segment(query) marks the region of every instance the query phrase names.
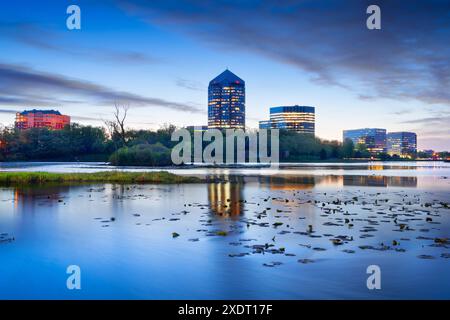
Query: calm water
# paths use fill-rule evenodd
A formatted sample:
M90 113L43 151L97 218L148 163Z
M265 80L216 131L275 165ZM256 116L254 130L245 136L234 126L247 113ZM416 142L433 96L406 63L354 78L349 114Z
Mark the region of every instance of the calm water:
M293 165L277 169L184 169L171 171L181 174L220 176L224 182L174 185L92 185L29 187L0 187L0 298L63 298L234 299L269 299L392 298L396 299L423 298L450 299L450 244L441 242L450 236L450 163L410 163L322 164ZM2 163L0 170L26 170L63 172L72 171L89 172L112 169L102 164ZM82 290L66 290L66 267L73 264L80 265ZM381 290L368 290L366 269L370 264L381 267ZM180 234L175 238L171 237L173 232Z

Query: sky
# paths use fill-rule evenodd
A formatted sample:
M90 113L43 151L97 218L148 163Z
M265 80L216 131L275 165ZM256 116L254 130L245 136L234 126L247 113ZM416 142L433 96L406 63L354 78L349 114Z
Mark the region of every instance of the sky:
M0 8L0 125L12 126L16 111L33 108L54 109L72 116L73 121L88 125L102 125L104 120L111 118L115 102L130 106L128 127L154 129L169 123L179 126L207 124L207 87L210 80L227 68L246 81L246 122L249 127L257 128L259 120L269 119L269 107L283 105L307 105L316 107L316 136L325 139L342 140L342 130L367 127L385 128L389 131L412 131L418 133L418 149L450 150L450 0L407 1L323 0L154 0L150 1L136 0L57 0L1 1ZM66 26L67 6L77 4L81 10L81 30L69 30ZM381 10L381 30L369 30L366 26L367 6L377 4Z

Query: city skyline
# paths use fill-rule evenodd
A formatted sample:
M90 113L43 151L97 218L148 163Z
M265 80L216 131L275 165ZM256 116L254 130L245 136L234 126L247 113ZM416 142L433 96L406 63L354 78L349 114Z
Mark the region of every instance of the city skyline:
M418 134L418 149L450 150L449 69L448 57L450 49L447 41L450 30L438 19L450 11L448 5L436 2L431 10L423 10L424 4L415 1L395 6L380 1L383 18L382 30L370 31L365 28L365 5L354 1L339 5L343 10L333 11L334 1L321 1L313 11L310 0L301 4L281 5L267 0L265 6L251 0L245 7L233 1L215 6L188 1L157 1L147 4L137 1L112 1L87 2L77 1L82 13L82 30L68 31L65 24L67 6L74 3L67 1L30 3L23 1L2 5L0 16L0 47L3 53L0 59L0 124L11 125L16 112L35 107L40 109L55 108L84 124L101 125L103 119L109 116L115 101L129 103L131 107L129 122L130 127L154 129L167 122L181 127L195 123L204 124L207 120L207 81L228 67L246 80L246 115L248 128L258 128L258 121L266 119L269 107L280 105L316 105L316 135L323 139L340 140L344 129L359 127L385 127L392 131L412 131ZM332 36L317 37L323 30L322 24L334 32ZM348 52L349 41L344 39L358 40L360 45ZM223 33L231 18L234 22L232 32ZM198 16L193 23L191 9L195 8ZM414 24L414 20L430 22L419 26ZM220 19L210 19L221 11ZM244 23L247 18L251 20L252 27ZM28 10L19 10L25 3Z

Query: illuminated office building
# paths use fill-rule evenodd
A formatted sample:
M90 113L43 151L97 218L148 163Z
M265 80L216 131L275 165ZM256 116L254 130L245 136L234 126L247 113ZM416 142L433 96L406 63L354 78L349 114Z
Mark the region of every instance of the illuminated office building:
M387 152L386 133L386 129L372 128L362 128L364 129L344 130L343 133L343 140L350 139L353 143L356 149L358 144L362 144L366 146L368 152L374 155Z
M19 129L40 128L46 128L54 130L62 130L65 126L70 124L70 116L62 115L59 111L51 110L38 110L34 109L32 110L27 110L16 114L15 127Z
M415 133L411 132L391 132L387 134L387 151L391 156L396 155L400 157L411 157L416 155L417 151L417 137Z
M208 128L227 129L245 129L245 82L233 73L227 69L217 77L210 81L208 89Z
M311 106L300 106L297 105L293 106L279 106L270 108L270 120L262 121L259 122L259 129L281 129L303 133L315 134L315 108Z

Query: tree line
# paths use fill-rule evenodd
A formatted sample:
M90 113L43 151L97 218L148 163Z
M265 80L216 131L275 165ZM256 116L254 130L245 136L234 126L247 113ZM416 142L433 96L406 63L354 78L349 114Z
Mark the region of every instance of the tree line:
M0 161L107 161L114 165L140 165L161 166L172 165L171 158L171 149L178 143L171 140L171 136L176 127L172 125L165 125L157 130L135 130L125 129L123 114L117 121L109 123L109 127L100 127L86 126L74 123L61 130L50 130L46 128L36 128L21 130L11 127L0 128ZM329 161L355 158L368 159L372 156L363 145L354 146L350 139L343 142L323 140L312 135L280 130L280 162L315 161L325 160ZM378 158L387 160L391 159L388 155L380 154Z

